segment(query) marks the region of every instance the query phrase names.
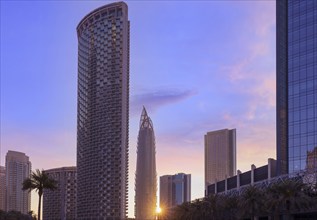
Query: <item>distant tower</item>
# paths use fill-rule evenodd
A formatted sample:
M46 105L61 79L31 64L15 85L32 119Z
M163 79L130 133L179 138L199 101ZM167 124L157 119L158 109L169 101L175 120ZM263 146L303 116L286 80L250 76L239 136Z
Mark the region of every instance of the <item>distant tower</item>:
M57 190L44 190L43 197L43 220L54 220L58 219L62 220L71 219L76 219L76 196L77 182L76 184L77 176L77 171L76 167L72 166L73 167L66 167L58 168L47 170L44 172L57 181Z
M18 211L26 215L30 210L30 192L22 190L22 183L26 178L30 177L31 169L31 163L28 156L23 153L9 150L6 155L6 211L12 211L10 210Z
M217 181L222 180L228 177L234 176L236 173L236 129L228 130L230 129L225 129L221 130L209 132L204 136L205 142L205 190L211 184Z
M5 167L1 166L0 167L0 210L5 210L5 195L6 189L5 172Z
M179 174L171 175L165 175L160 177L160 207L163 211L163 212L170 208L175 207L173 206L181 205L182 203L191 201L191 174L177 173Z
M155 215L157 198L156 194L157 190L156 165L155 154L156 154L155 147L155 138L152 121L148 116L145 108L143 107L142 115L141 115L139 131L137 149L137 161L135 191L136 191L135 200L135 214L136 220L150 220L154 219Z
M112 220L125 219L127 215L128 183L128 149L129 105L129 33L128 6L123 2L116 2L101 7L94 10L84 17L77 26L78 48L78 92L77 115L77 170L78 174L77 189L77 219L106 219Z

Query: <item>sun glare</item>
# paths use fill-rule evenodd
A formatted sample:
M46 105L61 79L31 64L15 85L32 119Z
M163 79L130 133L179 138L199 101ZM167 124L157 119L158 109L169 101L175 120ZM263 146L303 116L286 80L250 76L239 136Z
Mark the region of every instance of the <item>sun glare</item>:
M160 207L157 207L156 209L156 213L161 213L161 211L162 211Z

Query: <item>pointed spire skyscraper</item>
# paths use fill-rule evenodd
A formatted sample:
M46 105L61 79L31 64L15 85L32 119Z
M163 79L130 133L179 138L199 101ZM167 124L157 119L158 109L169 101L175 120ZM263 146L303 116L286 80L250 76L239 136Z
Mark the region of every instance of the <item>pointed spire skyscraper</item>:
M155 156L156 152L155 147L155 138L152 121L148 116L145 108L143 106L142 114L141 114L139 131L137 149L137 162L135 184L135 188L136 192L135 197L135 214L136 220L150 220L154 219L155 215L156 206L157 198L156 194L157 190L156 162Z

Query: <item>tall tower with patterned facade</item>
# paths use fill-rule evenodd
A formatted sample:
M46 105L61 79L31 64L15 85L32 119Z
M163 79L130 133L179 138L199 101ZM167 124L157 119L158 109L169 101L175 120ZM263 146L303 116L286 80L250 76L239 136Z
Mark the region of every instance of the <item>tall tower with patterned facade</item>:
M127 212L128 168L128 129L129 107L129 31L128 8L124 2L116 2L101 7L91 12L82 19L77 27L78 45L78 96L77 119L77 169L78 173L77 180L77 219L108 219L119 220L126 218Z

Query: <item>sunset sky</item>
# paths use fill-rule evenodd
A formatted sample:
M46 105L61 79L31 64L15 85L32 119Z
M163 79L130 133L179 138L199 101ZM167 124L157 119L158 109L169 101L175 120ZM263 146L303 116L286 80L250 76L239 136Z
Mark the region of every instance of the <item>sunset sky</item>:
M139 120L143 104L153 122L156 136L156 150L157 176L181 172L192 174L192 199L201 198L204 194L204 133L225 128L237 128L237 168L243 171L249 170L251 165L261 166L266 164L268 158L275 158L275 1L127 1L129 9L130 31L130 102L129 218L134 216L134 176L136 165L136 149ZM22 151L28 155L32 163L32 169L45 169L76 165L77 64L77 45L76 26L85 15L110 1L1 1L1 165L5 164L5 155L8 150ZM32 209L37 210L37 197L33 194Z

